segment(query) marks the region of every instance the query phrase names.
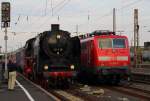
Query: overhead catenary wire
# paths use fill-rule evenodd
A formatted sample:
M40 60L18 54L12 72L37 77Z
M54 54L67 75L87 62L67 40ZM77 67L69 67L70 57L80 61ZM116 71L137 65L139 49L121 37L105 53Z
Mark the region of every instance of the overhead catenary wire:
M57 6L54 6L53 4L53 0L51 0L51 5L50 3L51 7L50 5L51 10L50 8L51 14L53 17L54 13L53 15L54 11L54 10L58 8L64 4L66 0L64 0L62 1L55 5ZM48 12L50 11L48 10L47 8ZM48 3L47 2L47 4L48 4Z
M53 14L57 14L54 12L58 12L57 13L61 10L64 8L62 7L64 7L72 0L67 0L67 2L66 2L58 9L57 10L57 11L53 12ZM45 25L45 24L49 18L47 16L47 20L46 18L45 21L37 27L35 28L40 28L40 27ZM60 20L60 15L59 18Z
M61 6L57 7L57 10L55 7L54 12L55 14L61 11L71 0L64 0L67 2L64 2Z
M53 17L53 1L51 0L51 14Z
M115 10L119 11L119 10L127 8L143 0L137 0L133 2L122 7ZM112 10L107 13L101 16L99 19L102 19L108 16L112 15Z
M47 7L48 1L46 0L45 9L45 17L47 13Z
M124 6L119 9L118 10L127 8L133 5L142 1L144 0L137 0Z
M19 18L19 21L17 22L20 23L22 22L23 25L24 23L26 24L25 27L22 27L21 25L21 30L22 28L25 32L27 29L28 28L30 28L35 26L35 28L38 23L39 22L37 21L41 21L41 22L41 24L36 27L39 28L42 24L43 26L44 24L43 29L45 25L44 26L45 22L48 21L45 19L51 19L51 17L47 17L49 16L47 14L46 17L43 19L44 13L45 12L41 13L43 14L43 16L35 17L34 16L33 20L31 16L27 15L26 14L24 18L22 14L19 14L19 16L17 18ZM58 13L61 11L60 7L61 8L67 0L64 0L60 2L55 6L53 4L53 9L55 9L55 11L56 11L58 10ZM121 9L125 9L132 6L133 5L134 5L140 2L140 0L136 0L137 1L133 1L130 3L121 7ZM102 20L106 17L112 14L112 11L109 12L105 14L100 16L99 19L100 20ZM86 19L88 19L89 21L92 20L91 17L93 15L88 15L88 17L87 16L86 14ZM26 17L28 16L30 20L31 18L32 20L32 22L28 21L28 24L25 23L25 21L27 21L27 18ZM46 10L47 13L48 14L48 6L47 8L47 12ZM61 19L61 15L60 14L59 19ZM39 12L39 10L35 10L38 12ZM20 19L19 17L20 15L21 16ZM59 10L60 8L60 10L59 12L58 8ZM57 13L57 12L56 12L55 16ZM21 20L25 19L24 20L24 21ZM43 10L44 12L44 9L42 9ZM35 13L34 11L33 13ZM50 11L49 15L50 13L51 13ZM42 22L41 20L43 20ZM17 34L19 34L18 32ZM144 0L141 0L142 1ZM89 17L89 19L88 18Z
M51 5L51 11L53 7L53 13L51 14L56 15L56 13L59 13L65 5L66 6L70 0L64 0L59 3L57 5L52 7L52 5ZM134 1L135 1L122 7L121 7L121 10L122 8L126 8L134 4L138 3L139 0ZM112 11L109 12L110 12L101 16L100 16L100 18L98 18L100 20L112 14ZM34 24L37 23L38 20L43 19L43 17L39 17L37 20L33 21L33 23L30 23L30 25L32 24L32 25ZM38 26L40 26L46 23L45 22L47 21L47 19L49 19L49 18L46 18L44 21L42 21L43 23ZM91 15L90 16L88 15L88 20L91 20L89 19ZM59 15L59 19L60 19L61 15ZM29 23L27 27L29 26ZM81 25L83 25L82 23ZM51 4L52 4L52 3ZM57 15L58 16L58 15ZM58 17L57 18L58 18ZM37 24L36 24L37 25Z
M35 19L33 22L20 29L25 29L30 26L30 29L32 26L29 25L33 25L36 24L38 21L41 21L41 19L43 19L43 17L42 16L39 16L39 18ZM61 6L61 10L66 4L65 2L66 0L61 1L60 3L58 3L56 6L53 7L52 5L52 1L51 1L51 10L53 8L53 9L59 8L59 6ZM47 21L49 18L48 18L43 21L42 26L44 23L47 22ZM46 9L46 8L48 8L48 7L45 8L45 12L48 12L48 9ZM39 11L41 8L38 9L37 12L39 12ZM15 23L16 26L18 24L18 22ZM45 4L48 5L48 1ZM70 0L67 0L68 3ZM47 17L47 14L45 13ZM60 19L60 16L59 16L59 19ZM40 24L39 26L41 26ZM29 16L28 16L29 19ZM64 4L65 3L65 4ZM51 12L52 12L52 11ZM52 13L53 14L53 13Z
M53 10L53 14L55 14L58 13L60 10L62 10L63 7L66 6L67 4L70 0L67 0L67 2L66 3L64 3L66 0L62 1L62 3L60 3L61 6L58 7L56 6L54 7L55 9ZM98 20L101 20L105 18L108 16L112 15L112 10L107 13L101 16L100 18L98 18ZM137 0L129 4L124 6L125 6L118 9L127 8L128 7L131 6L139 2L139 0ZM89 22L90 19L89 19L90 18L90 15L88 15L88 22L86 22L81 24L79 24L79 26L83 25ZM45 22L48 21L46 19L43 24L36 28L38 28L46 23ZM56 9L56 8L58 8ZM57 12L55 13L55 12ZM60 18L60 16L59 17ZM62 5L63 4L63 5ZM97 20L96 21L97 21Z
M66 0L64 0L62 1L52 8L54 8L54 9L62 5Z
M120 8L116 9L118 11L122 9L124 9L136 4L144 0L137 0L135 1L134 1ZM112 10L109 11L109 12L93 20L95 21L100 20L98 21L102 20L107 17L112 15ZM80 26L83 25L87 24L88 22L89 24L89 18L88 21L84 23L80 24Z
M19 29L23 30L30 26L31 27L30 25L33 24L29 22L29 17L31 22L33 20L31 16L29 16L34 14L33 13L35 13L35 12L32 12L35 10L33 10L29 13L31 13L30 15L28 15L20 13L17 19L19 18L19 20L17 20L14 24L16 28L18 24L21 24L18 22L24 23L23 19L24 21L24 18L27 23L28 21L28 24L23 27L19 26ZM37 9L36 12L37 13L40 13L38 12L42 9L41 8L39 5L38 8L36 8L38 6L35 5L36 7L32 7ZM39 17L37 20L36 18L33 22L35 23L39 20L41 19ZM41 14L41 16L42 16L42 15ZM31 19L32 19L32 20L31 21Z
M71 0L64 0L57 4L56 6L52 7L52 0L51 1L51 11L53 8L52 14L53 16L53 13L57 12L55 13L57 13L61 10L62 10L63 7L67 5L67 3ZM110 11L109 13L105 14L99 18L98 17L99 20L104 18L112 14L111 13ZM123 7L124 8L134 4L137 3L137 0L135 1L134 2ZM46 11L48 2L47 0L46 1L45 13L46 15L47 9ZM38 21L40 19L42 18L37 19L35 22L34 20L35 24L37 20ZM59 17L60 19L60 14ZM89 15L88 18L90 17ZM43 21L44 22L47 20ZM66 3L66 1L67 1L67 2Z

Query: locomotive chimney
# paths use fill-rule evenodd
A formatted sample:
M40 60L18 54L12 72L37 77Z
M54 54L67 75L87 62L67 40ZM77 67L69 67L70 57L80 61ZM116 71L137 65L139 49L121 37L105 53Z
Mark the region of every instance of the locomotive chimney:
M59 29L59 24L51 24L51 30L54 31L58 31Z

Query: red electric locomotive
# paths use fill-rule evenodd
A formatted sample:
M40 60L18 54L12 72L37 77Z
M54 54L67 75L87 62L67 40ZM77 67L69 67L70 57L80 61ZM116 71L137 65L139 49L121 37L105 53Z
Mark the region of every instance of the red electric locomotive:
M99 30L101 31L96 31L90 34L86 37L82 37L80 41L81 41L81 64L80 71L81 71L79 75L83 78L81 79L88 78L88 80L95 80L92 78L97 78L98 81L105 80L108 82L115 83L119 83L121 79L124 79L129 77L130 71L130 53L128 43L128 38L125 36L115 35L115 33L108 31L103 31ZM101 80L100 79L101 77Z

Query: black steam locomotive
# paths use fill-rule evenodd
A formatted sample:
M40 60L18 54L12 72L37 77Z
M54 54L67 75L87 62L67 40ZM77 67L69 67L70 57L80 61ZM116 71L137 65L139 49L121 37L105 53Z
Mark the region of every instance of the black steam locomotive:
M28 40L23 50L24 50L24 64L23 73L29 77L30 78L36 80L45 80L49 82L50 83L57 84L61 84L65 82L65 83L72 80L76 75L80 61L80 41L78 37L70 37L70 33L66 31L62 30L59 29L59 25L57 24L53 24L51 27L51 31L46 31L33 38Z

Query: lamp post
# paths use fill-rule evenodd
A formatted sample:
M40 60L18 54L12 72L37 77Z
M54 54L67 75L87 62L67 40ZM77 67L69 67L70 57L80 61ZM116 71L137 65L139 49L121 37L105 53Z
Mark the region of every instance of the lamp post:
M5 34L4 38L5 42L5 70L4 75L5 79L8 79L8 75L7 62L7 42L8 38L7 33L7 27L5 27Z

